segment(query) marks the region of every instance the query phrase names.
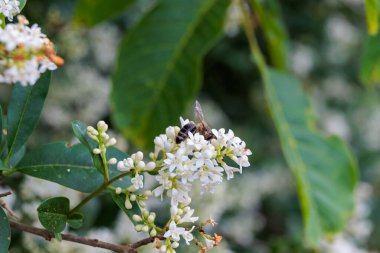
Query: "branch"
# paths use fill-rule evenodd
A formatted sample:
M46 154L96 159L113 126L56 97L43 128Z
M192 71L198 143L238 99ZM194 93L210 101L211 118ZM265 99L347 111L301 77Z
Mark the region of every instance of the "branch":
M0 198L5 197L12 194L11 192L7 192L3 193L0 193Z
M126 245L121 245L113 244L101 241L97 239L91 239L77 236L69 234L62 234L62 240L69 241L90 246L110 250L119 253L137 253L136 249L141 246L146 245L153 242L157 238L161 240L166 239L162 235L154 237L149 237L134 243ZM55 238L54 234L45 229L43 229L24 224L11 221L9 221L10 226L14 229L25 232L33 234L44 238L49 241L54 238Z

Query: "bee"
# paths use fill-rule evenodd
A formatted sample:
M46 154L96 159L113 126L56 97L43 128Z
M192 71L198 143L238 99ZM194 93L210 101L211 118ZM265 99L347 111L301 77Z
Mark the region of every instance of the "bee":
M202 109L200 103L196 101L194 110L195 112L195 119L196 123L192 121L191 121L183 126L176 137L176 143L178 144L185 140L188 136L189 131L193 134L194 134L198 132L204 136L205 140L210 140L215 137L211 130L208 126L204 119L204 117Z

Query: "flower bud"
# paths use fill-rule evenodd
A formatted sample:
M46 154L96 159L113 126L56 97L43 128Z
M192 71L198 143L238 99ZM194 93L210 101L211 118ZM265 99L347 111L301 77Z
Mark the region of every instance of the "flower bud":
M154 228L150 231L149 235L150 233L150 237L151 236L153 237L157 235L157 232L155 228Z
M143 153L140 151L138 151L135 155L136 162L137 161L142 161L143 159Z
M135 192L138 190L132 185L130 186L126 189L130 192Z
M167 249L166 245L163 245L161 246L159 251L161 252L159 253L166 253Z
M127 167L126 167L123 161L119 161L117 164L117 168L119 171L123 171L127 172L131 169Z
M180 245L179 244L178 242L174 242L171 244L172 248L176 248Z
M144 201L140 199L138 201L139 205L143 208L145 208L146 205Z
M93 154L100 154L101 152L102 151L98 148L95 148L92 150Z
M113 138L109 139L106 143L106 145L107 147L115 145L117 142L115 138Z
M142 221L142 217L136 214L135 213L132 217L132 219L136 222L141 222Z
M99 134L97 130L93 127L92 126L88 126L87 129L87 133L92 135L97 136Z
M178 215L177 214L174 218L174 220L177 224L181 219L182 218Z
M144 226L145 225L138 224L136 226L135 224L135 229L137 232L141 232Z
M108 164L113 165L117 163L117 159L115 158L111 158L110 160L109 158Z
M152 215L153 213L149 215L147 219L149 221L147 222L153 223L155 219L155 215Z
M120 193L121 195L122 189L119 187L118 187L115 189L115 193L119 195Z
M128 209L132 209L132 205L128 197L126 197L125 204L125 208Z
M101 139L104 141L109 139L109 135L106 133L104 132L100 134Z
M108 130L108 125L103 121L99 121L97 124L97 128L102 131L104 132Z
M178 214L180 216L182 216L184 212L183 209L178 209L177 215Z
M151 190L146 190L148 191L145 191L143 195L146 197L149 197L153 195L151 194L153 194Z
M135 194L131 194L130 197L131 202L132 201L136 201L136 195Z
M143 161L139 161L136 166L138 169L144 169L145 167L145 162Z
M155 162L150 161L152 162L148 162L145 167L145 168L147 171L151 171L151 170L155 169L156 165Z
M147 219L150 213L149 212L147 209L143 208L141 211L144 218Z
M144 232L148 232L149 231L149 227L146 225L145 224L142 228L143 233Z
M178 211L178 207L176 206L171 206L170 211L171 217L175 217L177 215Z

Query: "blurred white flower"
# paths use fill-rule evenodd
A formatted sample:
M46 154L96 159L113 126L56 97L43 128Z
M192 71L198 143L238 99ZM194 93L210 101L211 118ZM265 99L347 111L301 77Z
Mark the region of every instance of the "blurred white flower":
M13 19L13 16L18 15L16 14L20 13L20 7L19 9L20 3L18 0L0 0L0 13L4 15L10 21L14 20Z

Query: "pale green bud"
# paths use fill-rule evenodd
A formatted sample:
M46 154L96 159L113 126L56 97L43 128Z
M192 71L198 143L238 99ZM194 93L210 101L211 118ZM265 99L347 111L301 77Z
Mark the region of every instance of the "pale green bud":
M142 217L136 214L135 213L132 217L132 219L136 222L141 222L142 221Z
M150 237L151 235L152 237L157 235L157 232L155 228L154 228L150 231L149 235L150 233Z

